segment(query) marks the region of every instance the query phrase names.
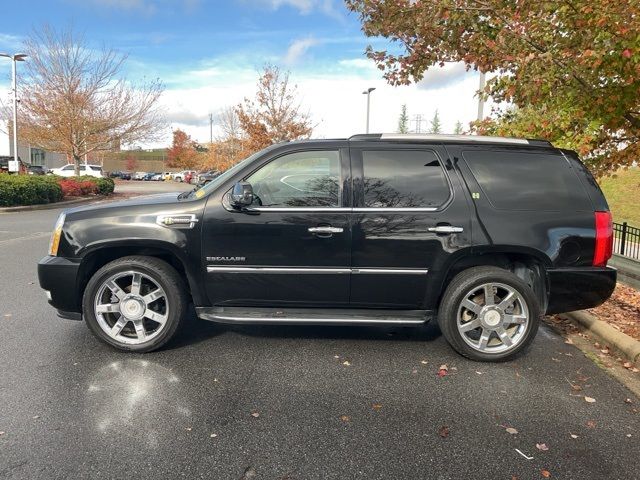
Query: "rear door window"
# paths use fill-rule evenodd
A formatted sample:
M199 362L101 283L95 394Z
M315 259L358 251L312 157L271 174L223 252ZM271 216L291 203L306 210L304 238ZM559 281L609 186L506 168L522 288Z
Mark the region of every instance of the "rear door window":
M362 150L364 198L364 208L436 208L446 203L451 194L449 184L442 167L435 152L430 150Z
M592 205L579 179L563 156L550 153L527 152L517 151L475 150L463 152L463 157L490 203L497 209L514 210L537 210L560 211L593 210Z

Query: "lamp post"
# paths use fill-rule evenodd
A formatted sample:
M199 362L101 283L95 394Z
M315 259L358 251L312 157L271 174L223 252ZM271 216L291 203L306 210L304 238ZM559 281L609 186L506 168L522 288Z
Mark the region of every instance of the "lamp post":
M14 159L13 168L9 167L9 171L14 171L19 172L18 154L17 127L17 87L16 62L23 61L28 55L19 53L15 54L0 53L0 57L5 57L12 60L12 77L13 99L13 141Z
M484 117L484 104L485 104L483 96L486 83L485 73L480 71L479 86L478 108L477 119L478 121L482 121Z
M370 107L370 93L376 89L375 87L371 87L361 93L367 95L367 100L366 121L366 131L365 133L369 134L369 127Z

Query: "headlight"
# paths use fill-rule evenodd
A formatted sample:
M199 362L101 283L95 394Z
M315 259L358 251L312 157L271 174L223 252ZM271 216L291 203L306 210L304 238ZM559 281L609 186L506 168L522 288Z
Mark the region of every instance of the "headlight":
M50 242L49 249L49 255L53 256L57 256L58 249L63 227L66 215L63 211L59 216L54 227Z

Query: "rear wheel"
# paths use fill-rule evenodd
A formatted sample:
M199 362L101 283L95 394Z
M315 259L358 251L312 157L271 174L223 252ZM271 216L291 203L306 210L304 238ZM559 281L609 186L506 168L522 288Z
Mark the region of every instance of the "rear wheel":
M187 312L188 303L183 282L177 271L167 263L157 258L140 256L129 256L110 262L95 273L88 283L83 298L83 316L90 329L100 339L121 350L141 352L148 352L159 348L165 344L174 336Z
M439 309L438 322L444 336L456 351L469 358L481 361L497 361L509 359L527 347L535 336L539 325L540 309L537 299L530 287L522 280L511 272L495 267L474 267L458 274L451 282L445 292Z

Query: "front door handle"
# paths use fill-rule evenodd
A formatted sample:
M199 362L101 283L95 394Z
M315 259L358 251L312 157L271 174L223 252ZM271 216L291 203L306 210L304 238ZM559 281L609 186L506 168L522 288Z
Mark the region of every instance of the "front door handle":
M311 233L320 234L324 234L343 233L343 228L339 227L323 226L320 226L316 227L309 227L308 230Z
M442 233L458 233L463 232L463 227L459 227L447 225L438 225L440 226L430 227L428 229L429 232Z

